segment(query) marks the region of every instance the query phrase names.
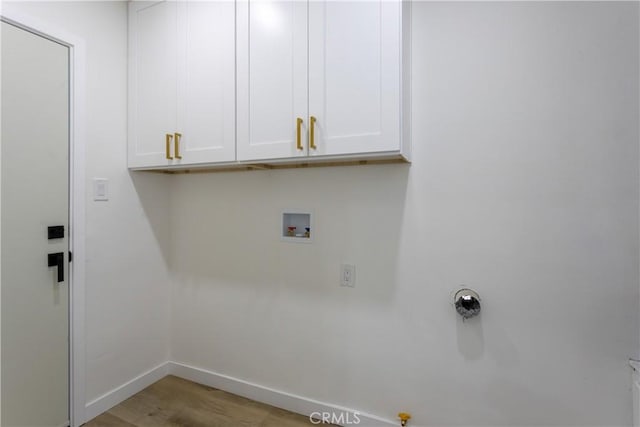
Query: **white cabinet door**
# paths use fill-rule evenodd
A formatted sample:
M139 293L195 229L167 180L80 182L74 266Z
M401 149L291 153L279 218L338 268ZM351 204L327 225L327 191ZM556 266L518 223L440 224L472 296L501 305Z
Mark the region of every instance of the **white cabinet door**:
M177 6L178 18L178 97L178 110L176 132L180 133L179 154L183 157L180 164L191 164L235 161L235 1L226 0L222 1L197 1L179 2Z
M400 150L401 126L400 118L401 104L401 1L366 0L362 1L339 1L309 2L309 115L315 117L314 138L316 149L309 150L311 156L377 153Z
M177 33L176 2L136 2L129 2L129 46L130 50L129 77L129 126L128 157L129 167L163 166L171 163L166 159L165 144L167 133L173 133L176 126L176 99L177 95L176 74L176 47Z
M242 0L237 3L237 152L239 161L302 157L307 155L307 3L300 1L284 1ZM297 118L302 119L298 141Z

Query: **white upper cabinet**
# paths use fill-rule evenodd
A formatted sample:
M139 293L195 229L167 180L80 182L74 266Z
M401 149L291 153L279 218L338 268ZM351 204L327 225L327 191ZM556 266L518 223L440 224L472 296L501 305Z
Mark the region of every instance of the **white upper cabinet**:
M408 5L393 0L337 1L281 1L245 0L237 2L238 112L237 152L239 161L270 160L291 160L303 156L307 160L316 159L408 157L408 133L404 132L408 103L403 104L403 94L408 88L403 69L403 60L408 53L408 40L403 37L403 23Z
M172 1L129 1L129 167L135 169L163 169L259 163L289 163L319 161L409 159L409 11L410 3L402 0L246 0Z
M235 161L235 3L231 1L137 2L130 2L130 32L129 167L144 168L193 165Z

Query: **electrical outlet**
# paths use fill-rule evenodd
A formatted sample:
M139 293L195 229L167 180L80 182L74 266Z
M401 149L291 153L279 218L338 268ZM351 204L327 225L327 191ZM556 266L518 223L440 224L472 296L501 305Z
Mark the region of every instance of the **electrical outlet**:
M353 287L355 286L355 265L347 264L342 264L340 272L340 286Z

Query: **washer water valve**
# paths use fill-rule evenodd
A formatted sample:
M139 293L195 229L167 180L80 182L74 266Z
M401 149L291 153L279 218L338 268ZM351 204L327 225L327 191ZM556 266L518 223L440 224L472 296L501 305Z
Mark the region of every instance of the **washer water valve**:
M408 413L404 412L400 412L398 415L398 417L401 421L401 426L404 427L407 425L409 419L411 419L411 415Z

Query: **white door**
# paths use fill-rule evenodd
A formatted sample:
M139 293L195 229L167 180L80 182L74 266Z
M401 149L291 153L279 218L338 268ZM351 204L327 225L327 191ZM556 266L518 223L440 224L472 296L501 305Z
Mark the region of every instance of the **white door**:
M176 105L177 89L176 76L178 64L176 51L177 31L176 1L152 2L136 1L129 3L129 68L129 149L128 162L130 167L142 167L163 166L180 163L179 159L167 159L174 156L174 134L176 130ZM114 140L115 145L123 142Z
M400 150L400 113L401 1L379 0L359 1L310 1L309 6L309 115L315 117L314 134L314 145L318 148L310 150L309 156L338 155L395 151Z
M240 0L237 4L237 152L239 161L301 157L307 154L307 3L302 1Z
M181 164L235 161L235 2L228 0L219 1L186 1L177 3L178 27L178 111L176 132L180 133L179 154L183 157Z
M1 297L2 426L66 426L69 419L69 266L68 262L69 202L69 51L66 47L3 22L1 32L1 199L1 254L2 258ZM53 238L48 239L50 226L62 226L64 237L56 237L61 229L53 229Z

